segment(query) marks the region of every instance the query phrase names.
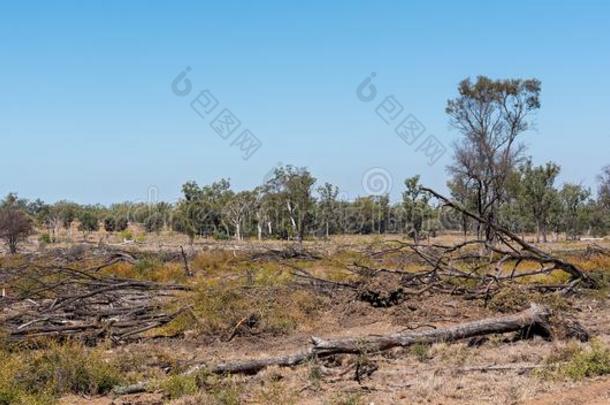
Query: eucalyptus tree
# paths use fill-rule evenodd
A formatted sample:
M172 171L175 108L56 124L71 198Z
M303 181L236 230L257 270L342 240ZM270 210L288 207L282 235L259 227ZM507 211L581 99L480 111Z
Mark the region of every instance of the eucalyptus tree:
M286 215L290 225L287 234L295 238L300 241L302 241L306 232L309 228L313 221L313 210L315 202L312 196L312 189L316 180L306 168L299 168L289 165L276 168L272 176L264 186L266 192L275 196L274 200L281 205L276 207L277 213L282 219Z
M319 219L324 229L326 238L329 238L332 230L333 234L336 230L336 221L338 213L337 197L339 192L338 187L327 182L322 186L318 187L319 201L318 205L319 211Z
M431 219L433 215L433 210L429 203L431 195L421 190L420 175L405 179L405 190L402 195L402 203L404 210L407 235L413 238L414 242L418 244L425 222Z
M519 205L522 211L528 215L535 225L537 242L547 242L547 234L549 223L553 209L557 207L559 202L558 193L554 185L556 179L560 171L560 167L553 162L549 162L544 165L534 167L530 159L520 169L520 182Z
M175 231L183 233L187 235L192 243L196 236L212 236L219 237L228 236L228 228L227 224L223 222L222 210L234 194L230 189L230 182L226 179L222 179L209 185L200 187L195 181L189 181L182 186L183 198L178 204L175 210L172 225Z
M598 195L598 202L602 208L606 209L610 213L610 165L606 165L602 170L602 173L598 177L599 182Z
M587 226L587 202L591 194L589 190L578 184L566 183L559 193L560 201L562 209L563 227L568 239L576 240L582 234Z
M463 136L455 145L453 162L448 168L452 178L450 185L458 186L468 191L468 196L473 196L476 213L490 223L497 222L498 210L505 197L506 182L510 174L524 158L524 147L517 138L531 127L531 115L541 107L539 97L542 85L535 79L523 80L519 79L493 80L480 75L474 83L469 79L462 80L458 88L459 96L448 101L446 111L450 118L450 124ZM477 227L478 236L491 242L496 236L491 225Z
M242 191L232 196L223 208L223 215L226 219L226 221L232 225L235 231L235 236L236 240L241 241L243 236L243 226L245 221L255 206L256 197L254 191Z

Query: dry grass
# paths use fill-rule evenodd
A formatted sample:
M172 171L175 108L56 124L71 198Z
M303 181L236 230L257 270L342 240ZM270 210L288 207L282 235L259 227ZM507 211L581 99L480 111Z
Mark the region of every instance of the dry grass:
M82 395L91 395L104 394L110 391L113 387L126 381L119 371L117 362L105 360L102 347L94 350L88 349L77 343L66 344L51 344L46 348L32 351L28 350L14 352L4 351L0 352L0 404L15 404L50 403L55 401L61 396L67 393L72 393Z
M104 396L114 385L146 380L158 389L163 401L178 404L298 403L321 404L408 403L519 403L560 387L568 381L576 386L588 383L590 378L610 372L608 344L610 312L607 290L598 291L595 295L562 298L558 295L526 292L528 283L552 283L566 281L560 276L529 278L501 291L484 307L480 301L467 301L455 296L427 294L411 298L394 308L375 308L354 300L354 295L338 293L328 296L292 286L291 267L303 268L315 276L337 281L354 280L356 276L345 268L356 263L371 267L412 271L422 269L420 265L398 253L376 260L367 255L372 242L379 246L393 238L377 237L338 237L330 243L306 242L307 247L323 253L321 260L249 260L249 250L236 248L234 242L219 242L212 247L203 245L190 264L195 276L187 279L181 262L164 263L154 259L142 260L137 265L117 264L104 270L103 274L147 280L189 284L194 290L182 293L175 306L190 305L191 309L162 331L173 339L147 341L122 347L87 348L77 343L56 344L36 350L1 351L0 364L0 403L52 403L65 394ZM509 336L492 336L479 347L464 342L456 344L415 345L411 349L339 358L334 363L316 362L293 369L268 369L255 376L209 376L205 372L185 377L181 374L191 362L210 362L272 355L301 348L312 336L353 336L388 333L429 324L439 327L500 313L520 310L532 301L542 303L576 318L598 336L598 341L586 345L560 341L550 343L539 340L512 342ZM599 256L584 258L573 256L580 267L607 279L610 272L610 259ZM378 370L360 384L354 379L353 367L364 364L377 366ZM482 372L462 370L492 365L516 366L514 370ZM518 368L521 364L546 366L540 373ZM460 237L442 236L444 244ZM534 269L525 262L518 272ZM1 263L18 259L0 257ZM127 398L136 403L146 397ZM561 245L562 249L570 250L573 245ZM256 246L275 246L276 242ZM230 249L222 248L227 243L232 244Z

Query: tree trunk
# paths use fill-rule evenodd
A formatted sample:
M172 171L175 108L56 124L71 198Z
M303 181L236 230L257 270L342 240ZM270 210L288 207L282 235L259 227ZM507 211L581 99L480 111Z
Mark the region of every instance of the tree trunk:
M443 342L452 342L472 337L511 332L523 331L540 334L546 337L550 336L548 321L551 312L546 308L533 303L530 308L516 314L465 323L450 327L418 332L402 332L390 335L353 337L328 340L313 337L311 347L299 351L281 356L260 359L231 362L220 364L210 369L213 374L233 374L237 373L254 374L267 367L274 366L289 367L298 365L314 357L321 358L343 353L353 354L378 352L388 350L395 347L407 347L418 343L429 344Z
M543 223L542 226L542 237L543 243L547 243L548 242L547 231L547 227L545 223Z
M9 238L8 243L10 255L11 254L13 255L17 253L17 242L16 238L10 237Z
M298 230L297 224L295 219L293 215L293 209L291 204L290 201L287 201L287 206L290 220L294 235L297 236L299 235Z

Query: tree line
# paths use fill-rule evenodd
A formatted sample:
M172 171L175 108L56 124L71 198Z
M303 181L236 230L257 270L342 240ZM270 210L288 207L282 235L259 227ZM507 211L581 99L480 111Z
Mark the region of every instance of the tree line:
M32 233L35 226L43 231L48 242L58 242L61 229L65 229L70 239L73 223L85 234L104 228L109 233L125 231L130 223L139 224L149 233L171 230L187 235L192 242L199 237L241 240L245 238L298 240L327 237L338 234L403 234L417 241L443 230L473 233L487 241L495 240L494 228L442 208L421 188L419 175L405 179L401 201L392 202L388 195L358 197L353 202L339 198L339 187L328 182L320 184L307 168L287 165L276 168L268 180L251 190L233 191L227 178L202 186L192 180L182 185L182 198L176 203L120 203L109 206L81 205L67 201L48 204L40 200L28 201L10 193L0 204L0 236L14 253L18 243ZM461 134L455 145L452 163L447 168L449 175L448 187L453 199L490 223L499 223L517 233L535 233L538 241L547 242L550 234L576 239L583 235L602 236L610 231L610 166L606 166L598 176L598 189L596 193L580 184L568 183L556 185L561 166L553 162L535 165L519 138L532 126L535 113L540 107L540 82L534 79L494 80L480 76L474 82L467 78L459 84L457 97L449 100L446 109L451 126Z

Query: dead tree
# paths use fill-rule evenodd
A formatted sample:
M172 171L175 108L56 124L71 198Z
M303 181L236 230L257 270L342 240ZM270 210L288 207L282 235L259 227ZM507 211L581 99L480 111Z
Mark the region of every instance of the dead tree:
M550 331L548 323L550 312L546 307L532 304L530 308L516 314L460 324L449 327L417 332L411 331L379 336L365 336L333 339L329 340L313 337L310 346L299 351L284 355L253 360L225 362L209 368L210 372L217 374L254 374L270 366L291 367L301 364L313 358L322 358L340 354L357 354L366 353L371 354L391 349L395 347L406 347L416 344L431 344L441 342L453 342L473 337L512 332L521 332L523 336L541 335L546 338L550 338ZM194 367L189 372L193 373L207 367L203 364Z
M495 222L482 217L472 212L429 188L421 188L441 201L445 206L455 210L461 214L492 229L497 237L497 243L492 243L487 240L471 240L452 246L432 245L428 246L416 245L409 245L413 250L436 270L441 270L453 276L494 282L521 277L550 273L559 270L570 274L571 280L566 288L575 283L581 283L589 287L595 287L595 281L575 265L556 256L546 252L527 242L514 233ZM540 270L526 273L517 273L518 266L525 262L534 262L540 264ZM466 272L457 267L456 263L465 263L473 265L472 271ZM503 275L504 265L513 262L513 269L510 275ZM482 277L479 273L482 269L487 271ZM477 251L477 247L484 248Z

